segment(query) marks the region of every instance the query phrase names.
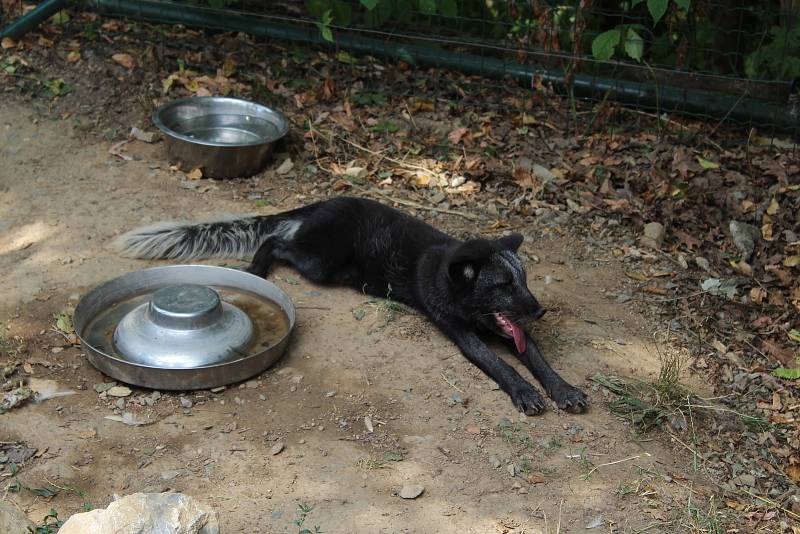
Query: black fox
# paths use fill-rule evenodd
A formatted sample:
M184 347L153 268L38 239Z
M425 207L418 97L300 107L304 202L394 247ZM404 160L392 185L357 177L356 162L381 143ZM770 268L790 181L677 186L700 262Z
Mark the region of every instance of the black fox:
M539 414L545 406L541 395L509 365L501 359L482 341L481 336L492 333L502 338L529 369L560 408L580 413L588 407L588 400L585 394L562 379L546 362L533 340L519 325L523 322L540 318L545 312L527 288L525 269L516 253L523 240L522 235L514 234L495 240L480 239L458 240L409 215L371 200L351 197L339 197L278 214L207 223L167 222L135 230L117 238L113 246L124 256L153 259L185 259L207 257L253 257L248 272L265 277L275 260L287 262L313 283L350 286L369 295L393 299L416 309L425 315L458 346L464 356L494 380L510 397L517 408L527 414Z

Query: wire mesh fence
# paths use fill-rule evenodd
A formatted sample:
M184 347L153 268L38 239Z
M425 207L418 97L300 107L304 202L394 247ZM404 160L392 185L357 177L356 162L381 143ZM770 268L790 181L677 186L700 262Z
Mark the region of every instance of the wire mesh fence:
M757 126L765 135L796 134L800 125L798 98L800 70L800 2L790 0L753 2L701 0L514 1L470 0L318 0L271 2L240 0L198 0L185 2L152 0L93 0L91 7L150 20L241 31L377 56L414 65L454 69L489 80L513 81L534 91L546 89L580 99L615 101L649 113L676 112L698 118Z

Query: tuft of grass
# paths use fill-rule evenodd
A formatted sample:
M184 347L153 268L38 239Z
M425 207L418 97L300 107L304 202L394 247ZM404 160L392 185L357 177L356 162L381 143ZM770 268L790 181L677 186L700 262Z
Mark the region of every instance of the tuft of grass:
M388 467L387 463L394 462L399 462L403 460L403 455L399 452L393 451L389 451L384 453L382 458L360 458L357 462L357 466L366 470L370 470Z
M725 521L724 513L717 508L717 498L713 495L708 502L708 508L706 509L700 507L690 499L687 503L687 505L683 512L682 522L686 532L690 532L694 534L726 534L726 528L722 525Z
M626 419L639 433L646 433L666 422L675 428L686 429L687 423L691 418L692 395L681 385L680 380L687 358L684 352L676 350L670 350L666 352L659 351L660 368L658 378L654 381L627 380L619 377L596 373L591 380L618 396L610 405L612 412Z
M352 314L356 320L361 321L369 315L374 315L379 324L375 327L370 329L368 334L372 333L376 330L386 326L401 316L408 315L412 313L406 306L395 301L387 299L370 299L360 306L352 309Z

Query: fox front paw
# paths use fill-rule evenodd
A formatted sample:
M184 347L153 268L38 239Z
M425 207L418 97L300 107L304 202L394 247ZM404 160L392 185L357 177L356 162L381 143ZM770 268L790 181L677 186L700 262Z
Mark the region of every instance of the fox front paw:
M579 389L569 385L564 385L553 389L549 395L560 409L572 413L582 413L586 411L589 404L589 400L587 395Z
M527 415L539 415L544 409L545 403L541 395L530 385L526 383L524 385L514 388L509 394L514 405L517 409Z

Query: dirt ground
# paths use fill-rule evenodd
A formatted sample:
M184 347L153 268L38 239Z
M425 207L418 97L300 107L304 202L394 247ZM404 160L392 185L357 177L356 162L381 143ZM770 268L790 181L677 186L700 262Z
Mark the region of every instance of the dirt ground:
M52 508L64 519L87 504L103 508L117 495L171 488L197 497L218 509L223 532L295 532L298 504L314 506L305 525L319 525L323 532L510 532L581 532L594 524L597 532L678 532L690 492L707 495L708 482L693 476L687 453L655 438L638 441L626 424L609 413L603 392L587 380L597 371L651 379L660 366L650 339L658 327L609 296L624 278L620 266L606 258L586 256L578 241L533 225L520 229L530 238L524 246L531 289L551 311L536 334L546 354L565 378L589 391L593 405L585 415L558 413L552 404L542 417L521 417L502 391L458 354L454 346L417 315L388 316L354 291L316 287L282 267L269 276L300 305L296 331L285 358L262 375L217 394L206 391L185 393L193 407L183 407L178 394L164 393L153 403L153 392L135 387L124 408L152 423L134 428L105 417L120 413L116 399L102 399L93 386L110 381L87 362L79 347L69 346L53 327L55 315L74 306L80 295L97 283L150 264L117 257L104 247L111 237L138 224L165 219L189 219L262 210L241 196L237 183L216 183L204 193L182 187L161 154L161 146L134 142L125 148L135 159L126 162L109 154L109 143L86 140L72 130L72 122L47 120L25 104L5 102L0 104L0 266L4 288L0 311L3 333L31 378L52 380L77 394L22 406L1 416L0 442L22 441L39 451L18 475L24 486L70 488L49 499L26 492L4 495L37 522ZM267 190L281 210L304 203L291 180L261 176L248 185L255 190ZM422 484L425 493L415 500L402 500L396 493L405 484ZM286 448L275 456L269 452L280 441ZM372 418L374 432L365 429L364 416Z

